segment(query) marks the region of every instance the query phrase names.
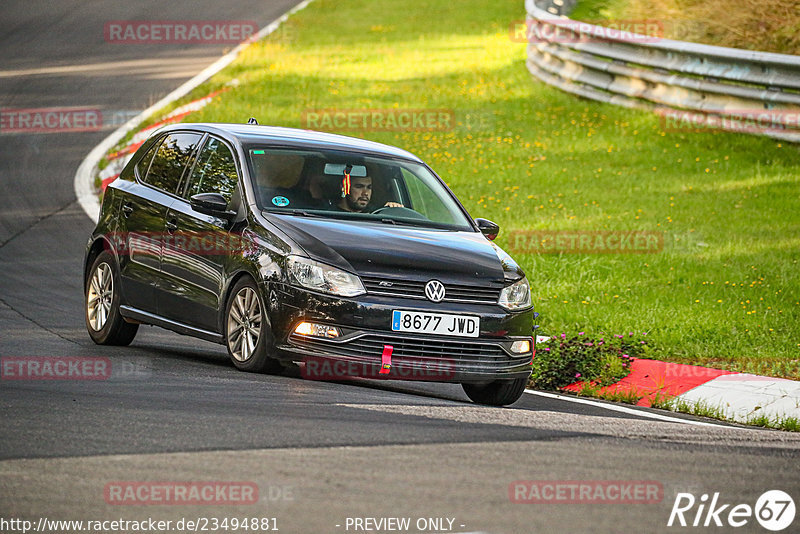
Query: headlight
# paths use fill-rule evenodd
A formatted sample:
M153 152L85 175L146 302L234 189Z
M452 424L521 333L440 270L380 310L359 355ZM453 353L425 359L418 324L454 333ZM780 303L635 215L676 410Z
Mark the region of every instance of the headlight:
M530 288L526 278L523 278L511 285L504 288L501 292L497 303L502 307L508 310L513 311L526 308L531 306L531 297Z
M514 353L519 354L523 354L531 351L531 341L527 339L525 340L518 340L512 343L510 350Z
M347 297L353 297L366 293L359 277L355 275L327 265L305 258L291 255L288 259L288 269L291 280L306 288L321 292Z

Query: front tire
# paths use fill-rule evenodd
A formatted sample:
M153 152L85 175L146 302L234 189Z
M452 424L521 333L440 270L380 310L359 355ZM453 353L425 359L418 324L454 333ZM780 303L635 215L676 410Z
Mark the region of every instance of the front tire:
M119 277L113 255L109 251L104 251L95 259L89 271L89 276L86 282L85 299L85 321L89 335L96 344L107 345L125 346L130 344L138 331L138 324L132 324L125 321L119 312L120 296L120 288Z
M280 363L269 355L272 348L270 325L262 297L258 288L250 278L246 277L239 280L232 290L226 308L225 320L226 346L232 362L240 370L250 372L257 372L278 373L283 369Z
M494 406L504 406L512 404L518 400L522 395L527 384L528 377L509 380L498 380L490 382L487 384L462 384L462 387L469 398L475 403Z

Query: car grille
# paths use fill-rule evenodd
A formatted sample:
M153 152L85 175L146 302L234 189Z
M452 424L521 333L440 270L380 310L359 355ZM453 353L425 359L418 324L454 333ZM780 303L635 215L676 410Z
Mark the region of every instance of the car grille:
M416 299L426 299L424 287L427 281L399 280L369 277L360 277L368 294ZM489 304L496 304L502 288L481 287L453 284L445 284L445 297L443 302Z
M392 357L420 361L443 360L466 369L501 369L530 362L530 354L522 356L509 356L498 342L476 342L423 338L385 334L371 333L354 337L350 340L340 341L309 337L292 334L289 339L290 343L303 349L319 351L324 353L360 359L373 359L379 363L384 345L393 345Z

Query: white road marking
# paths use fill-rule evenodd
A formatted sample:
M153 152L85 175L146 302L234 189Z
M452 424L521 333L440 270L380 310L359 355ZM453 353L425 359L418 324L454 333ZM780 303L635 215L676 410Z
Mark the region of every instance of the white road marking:
M589 405L613 411L662 421L679 423L696 426L717 427L721 427L726 428L726 425L690 420L658 414L610 404L603 403L586 399L569 396L537 391L526 389L525 393L543 397L581 404Z
M134 73L142 74L172 72L177 67L187 67L189 62L207 65L209 60L214 59L209 57L200 57L196 58L171 58L124 60L116 61L52 66L22 69L0 70L0 78L5 78L42 75L72 75L102 72L109 74L116 72L123 71L129 74Z

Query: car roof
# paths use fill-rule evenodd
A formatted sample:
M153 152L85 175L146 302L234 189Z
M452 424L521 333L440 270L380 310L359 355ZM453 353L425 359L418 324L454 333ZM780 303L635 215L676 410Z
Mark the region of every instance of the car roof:
M362 139L336 134L294 128L228 123L178 123L160 130L169 131L179 129L189 129L203 131L216 134L225 137L234 137L241 143L265 143L302 148L351 150L371 154L403 158L423 163L418 157L411 153L396 147Z

